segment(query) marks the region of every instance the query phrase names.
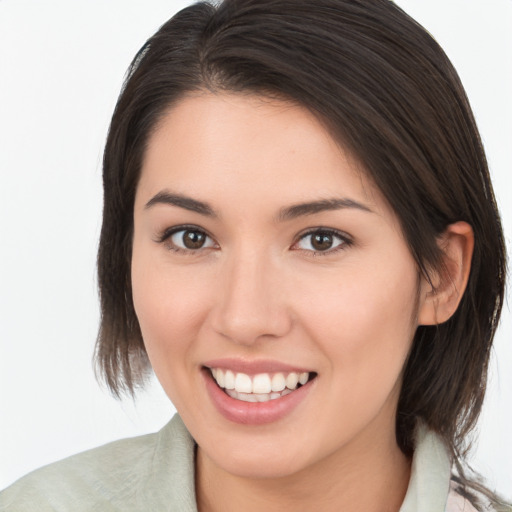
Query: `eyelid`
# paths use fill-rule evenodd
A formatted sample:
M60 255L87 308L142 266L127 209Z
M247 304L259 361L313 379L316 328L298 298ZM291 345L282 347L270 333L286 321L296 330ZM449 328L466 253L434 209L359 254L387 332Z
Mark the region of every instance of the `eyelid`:
M176 233L180 231L184 231L188 230L201 232L205 234L209 237L213 239L213 237L209 234L207 230L197 225L189 224L184 224L165 228L156 235L155 241L159 243L163 242L171 236Z
M315 255L329 255L345 249L351 246L354 242L352 237L347 233L333 228L318 226L319 227L310 228L300 233L297 237L291 248L295 250L303 251ZM307 237L317 233L327 234L340 239L342 243L334 247L324 251L295 248L294 247L298 245L300 241Z
M216 247L218 245L214 237L205 229L197 225L189 224L184 224L170 227L165 229L157 235L154 241L161 244L166 244L173 235L182 231L196 231L202 233L211 240L212 240ZM203 249L210 249L213 247L203 247L196 249L187 249L175 246L175 244L168 248L177 252L196 253L200 252Z

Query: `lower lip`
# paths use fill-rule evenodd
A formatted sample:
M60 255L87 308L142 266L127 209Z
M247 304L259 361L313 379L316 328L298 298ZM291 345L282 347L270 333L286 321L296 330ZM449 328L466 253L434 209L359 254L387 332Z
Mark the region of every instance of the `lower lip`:
M247 402L235 399L226 394L216 383L211 375L210 370L203 368L203 376L205 380L208 393L217 410L228 420L236 423L248 425L260 425L275 422L283 418L289 414L306 398L312 385L316 378L309 381L304 385L283 397L263 402Z

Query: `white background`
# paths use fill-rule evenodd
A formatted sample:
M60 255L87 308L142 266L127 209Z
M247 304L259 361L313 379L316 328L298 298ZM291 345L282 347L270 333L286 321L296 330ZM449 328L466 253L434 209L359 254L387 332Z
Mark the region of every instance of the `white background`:
M156 383L139 395L136 404L128 399L118 403L95 383L91 360L98 322L95 262L101 210L101 154L108 124L126 69L133 55L154 31L188 1L138 0L46 0L0 0L0 489L32 469L74 453L117 439L157 430L170 418L174 409ZM458 69L474 109L488 155L510 251L512 223L512 0L399 0L399 4L429 30L443 46ZM474 465L507 496L512 496L512 360L510 307L507 303L492 362L488 399L480 424L479 443L473 458Z

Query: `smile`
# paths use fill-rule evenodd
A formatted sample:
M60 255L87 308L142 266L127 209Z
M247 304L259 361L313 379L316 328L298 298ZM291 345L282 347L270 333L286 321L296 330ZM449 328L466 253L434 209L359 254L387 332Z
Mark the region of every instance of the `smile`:
M292 372L284 373L280 372L272 374L268 373L260 373L253 376L240 372L236 373L230 370L226 370L219 368L210 368L211 374L218 386L226 392L231 398L246 402L265 402L283 397L291 393L309 381L315 374L306 372Z
M225 418L231 422L246 425L261 425L277 422L293 415L293 411L303 403L307 401L307 397L317 385L318 373L302 367L298 367L274 360L257 360L249 361L236 358L223 358L204 362L201 371L207 393L214 408Z

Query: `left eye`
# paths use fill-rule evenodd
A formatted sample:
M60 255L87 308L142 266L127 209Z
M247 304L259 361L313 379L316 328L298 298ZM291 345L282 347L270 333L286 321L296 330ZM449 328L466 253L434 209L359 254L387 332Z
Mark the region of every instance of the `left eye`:
M183 229L174 232L169 238L172 245L179 249L186 250L197 250L210 247L214 247L215 245L214 241L204 232L196 229Z
M350 243L347 239L341 235L335 232L326 230L317 230L303 235L295 245L296 249L318 252L327 252L339 248L344 245Z

